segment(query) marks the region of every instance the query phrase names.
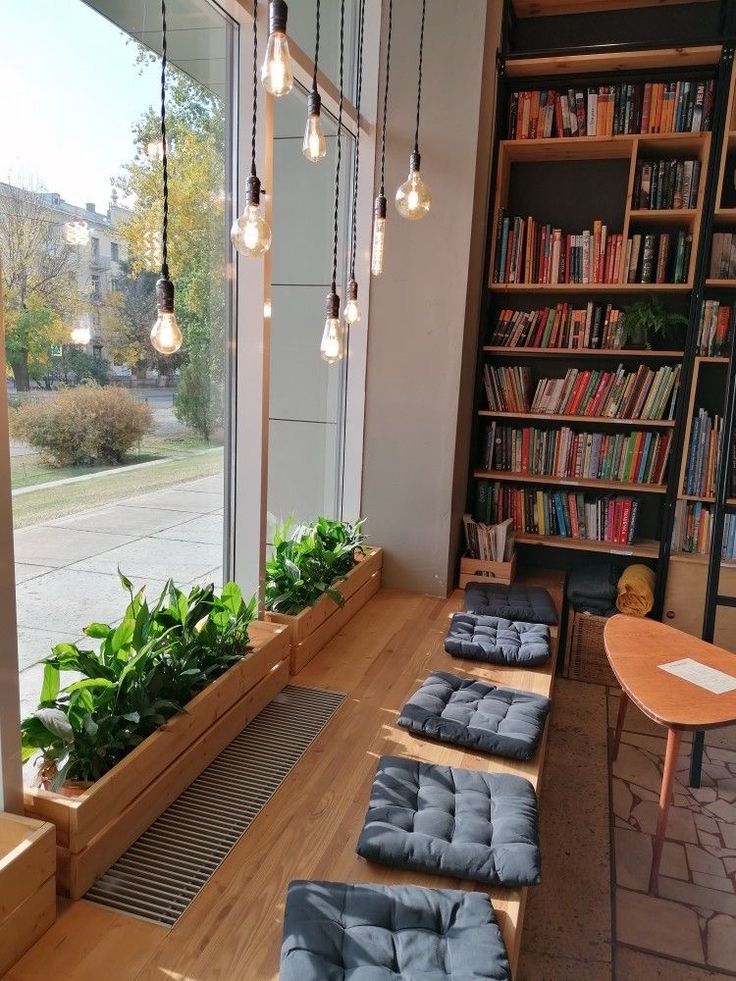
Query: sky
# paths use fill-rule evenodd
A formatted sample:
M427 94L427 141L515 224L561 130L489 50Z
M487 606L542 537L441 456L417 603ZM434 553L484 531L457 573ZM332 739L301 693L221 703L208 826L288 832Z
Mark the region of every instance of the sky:
M149 106L156 104L159 68L151 64L141 72L135 63L136 49L118 29L80 0L0 0L0 103L3 107L0 146L0 180L37 182L77 206L93 201L102 213L109 203L112 178L120 173L121 164L133 157L132 126Z

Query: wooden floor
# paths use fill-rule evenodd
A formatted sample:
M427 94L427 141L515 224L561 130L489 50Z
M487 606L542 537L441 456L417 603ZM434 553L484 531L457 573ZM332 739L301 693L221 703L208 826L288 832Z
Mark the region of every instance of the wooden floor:
M5 977L7 981L38 981L46 977L82 981L277 981L284 901L287 883L296 877L357 882L411 882L427 886L481 888L471 883L372 866L354 854L377 761L382 754L399 754L433 762L525 774L536 786L547 737L535 761L527 765L488 757L415 738L394 725L404 701L432 669L440 668L546 694L551 690L555 664L535 670L475 666L450 659L441 648L450 614L462 606L460 592L446 600L382 589L299 675L296 683L346 692L346 701L178 924L171 931L82 901L62 907L56 925ZM514 968L518 959L525 890L496 890L491 893ZM559 600L560 581L556 577L547 584Z

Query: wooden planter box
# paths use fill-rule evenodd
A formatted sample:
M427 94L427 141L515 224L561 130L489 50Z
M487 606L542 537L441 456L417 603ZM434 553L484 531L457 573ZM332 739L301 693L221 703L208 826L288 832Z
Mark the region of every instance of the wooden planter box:
M56 860L54 828L51 824L12 814L0 812L0 976L4 975L23 954L54 922L56 914L55 877Z
M312 606L295 615L266 612L267 621L288 625L291 648L291 675L297 674L380 588L383 557L383 548L369 548L346 577L335 584L334 588L340 591L345 601L341 608L329 596L324 595Z
M516 567L516 554L514 554L509 562L494 562L479 560L467 557L461 558L459 589L464 589L467 584L471 582L486 584L494 583L506 585L510 585L514 579Z
M57 860L57 887L59 892L77 900L100 877L289 681L289 632L278 625L255 621L250 626L250 653L190 701L183 712L171 719L77 798L34 788L25 790L25 814L49 821L56 826Z

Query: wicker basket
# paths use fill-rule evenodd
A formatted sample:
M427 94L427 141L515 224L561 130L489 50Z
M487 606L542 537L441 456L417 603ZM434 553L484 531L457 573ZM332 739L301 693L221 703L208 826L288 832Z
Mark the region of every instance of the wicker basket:
M575 680L616 687L617 682L609 665L603 642L603 631L608 618L590 613L571 609L568 625L565 658L565 677Z

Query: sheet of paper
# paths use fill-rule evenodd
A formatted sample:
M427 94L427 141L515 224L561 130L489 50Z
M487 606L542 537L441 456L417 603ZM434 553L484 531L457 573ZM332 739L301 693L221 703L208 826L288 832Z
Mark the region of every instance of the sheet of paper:
M692 658L687 658L658 665L661 669L679 677L715 694L721 694L736 690L736 675L731 675L710 667Z

